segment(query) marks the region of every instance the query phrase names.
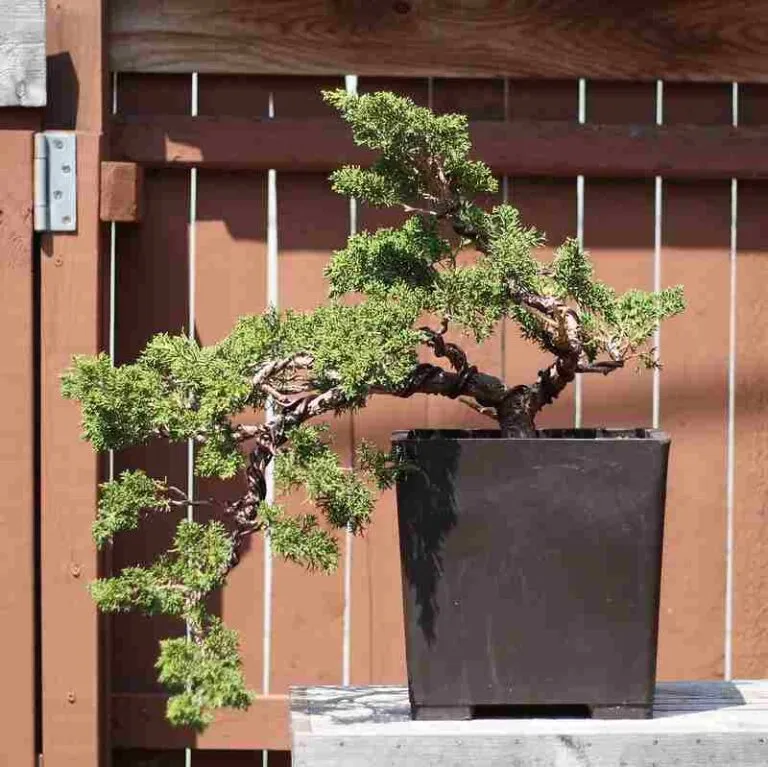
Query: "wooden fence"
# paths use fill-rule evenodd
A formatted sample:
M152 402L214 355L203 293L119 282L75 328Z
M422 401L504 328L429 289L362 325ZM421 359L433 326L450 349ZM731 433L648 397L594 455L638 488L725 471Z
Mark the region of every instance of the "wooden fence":
M403 682L405 676L394 498L385 493L366 537L344 540L343 566L334 576L311 575L276 560L255 540L217 602L223 618L241 633L246 676L260 695L248 713L223 715L202 737L168 728L162 717L164 699L153 666L158 639L180 627L129 615L99 621L84 586L98 572L151 557L168 541L172 519L158 519L142 534L123 537L106 563L97 561L89 536L98 480L137 465L184 487L189 481L188 448L153 445L99 461L79 439L77 407L60 399L57 379L72 354L108 350L119 363L133 359L153 332L191 332L205 345L223 337L236 318L269 305L309 309L324 300L323 265L351 231L395 223L399 214L353 206L329 190L327 173L342 162L364 159L319 96L320 88L392 89L438 110L467 112L479 152L503 179L501 193L555 244L567 235L582 235L602 278L622 288L684 283L690 308L660 333L664 371L586 380L542 415L541 425L661 426L673 436L660 632L659 673L664 680L768 676L768 471L768 342L764 327L768 227L763 224L768 198L768 67L764 39L768 3L653 3L620 13L604 3L411 2L172 0L162 4L115 0L107 11L100 0L60 0L48 8L49 100L47 110L0 109L2 317L7 340L2 388L8 406L0 446L0 472L8 490L0 505L1 618L15 628L0 657L14 693L0 702L8 764L28 764L42 751L46 767L163 764L223 765L287 763L287 690L290 684ZM74 129L78 133L79 225L77 234L31 237L31 136L41 126ZM361 437L386 445L393 428L487 425L459 403L421 399L376 402L360 413L332 421L334 438L346 456ZM542 362L509 325L480 348L469 345L472 361L513 381L528 381ZM99 173L104 160L134 163L143 173L140 221L118 223L121 183ZM205 496L226 490L197 482L194 491Z

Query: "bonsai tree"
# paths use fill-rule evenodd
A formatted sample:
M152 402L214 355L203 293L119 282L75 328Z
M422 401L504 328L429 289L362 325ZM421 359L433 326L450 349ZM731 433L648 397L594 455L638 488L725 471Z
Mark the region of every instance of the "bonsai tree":
M156 439L195 442L195 472L198 477L245 478L245 493L222 505L217 519L205 522L180 520L170 548L150 564L138 564L90 584L93 597L101 610L166 614L186 623L187 635L162 640L158 660L159 679L172 691L166 714L174 724L205 728L218 707L246 708L252 698L241 671L236 633L207 610L206 599L238 564L246 539L258 532L269 534L273 552L311 569L333 570L340 556L334 529L362 533L374 507L375 489L392 485L401 469L396 456L361 443L354 468L345 468L315 418L363 408L371 397L429 395L456 398L493 420L504 437L534 436L536 416L580 374L609 374L633 360L650 367L658 364L649 343L659 322L683 310L682 289L618 293L595 278L588 256L574 239L566 240L546 262L536 257L545 237L523 223L516 208L505 204L486 210L475 201L498 190L488 166L471 158L466 117L454 114L439 115L387 92L358 96L337 90L323 94L350 125L355 142L380 153L371 168L345 167L331 175L334 190L375 206L400 206L407 215L402 226L355 234L331 258L325 272L331 288L327 304L311 312L275 311L241 318L227 338L205 348L185 335L156 334L134 363L115 366L106 355L76 358L63 378L63 394L81 404L84 436L97 450L117 450ZM210 504L141 471L127 471L102 486L93 533L97 547L108 545L119 532L137 528L145 517L192 505ZM514 320L523 336L549 354L551 362L528 381L513 386L475 367L460 346L446 339L450 328L482 341L506 318ZM316 515L292 516L266 500L266 469L272 462L279 489L302 488L327 524L321 526ZM459 254L469 248L478 254L471 264L460 264Z

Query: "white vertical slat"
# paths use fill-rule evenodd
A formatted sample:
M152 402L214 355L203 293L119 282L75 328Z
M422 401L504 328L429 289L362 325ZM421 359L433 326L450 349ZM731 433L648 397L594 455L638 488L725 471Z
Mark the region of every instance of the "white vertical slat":
M267 306L276 309L279 305L279 287L277 182L276 171L269 168L267 175ZM272 631L273 579L273 558L269 533L265 532L263 540L263 658L262 693L266 696L270 691ZM272 463L266 469L266 501L272 504L275 500L275 483ZM275 116L274 93L270 91L268 106L268 117L272 120ZM269 752L265 749L262 753L262 767L269 767ZM267 417L272 413L272 405L268 402L266 407Z
M109 286L108 349L109 357L114 365L116 358L116 291L117 287L116 280L116 269L117 247L116 237L117 233L117 223L113 221L110 225L109 270ZM118 73L113 71L111 83L111 114L116 116L118 109ZM115 477L115 453L111 449L108 454L108 481L112 481Z
M506 384L507 376L507 363L506 359L507 343L507 322L502 322L500 328L501 380ZM503 77L503 118L504 122L508 122L510 118L510 100L509 77ZM508 175L503 175L501 181L502 204L508 204L510 200L511 186L511 180Z
M654 248L653 287L654 291L660 291L661 285L662 247L663 225L663 180L661 176L656 176L654 180ZM652 406L652 422L653 428L660 428L660 404L661 382L660 370L657 366L653 371ZM660 127L663 123L663 103L664 87L662 79L656 82L656 125ZM661 329L658 325L654 332L654 353L657 361L660 357L661 341Z
M344 602L343 615L342 646L342 685L349 685L351 678L351 643L352 587L353 543L354 537L350 528L348 527L345 534L344 576L343 585L343 598ZM349 234L354 235L357 230L358 205L356 199L350 197L349 206ZM348 93L356 94L358 87L358 75L345 75L345 88ZM354 423L353 417L352 424L350 466L353 462L355 442Z
M188 305L187 330L188 336L191 340L195 340L196 312L196 258L197 234L196 227L198 184L198 169L193 167L190 171L190 188L188 214ZM187 493L190 500L194 498L194 442L191 438L187 443ZM195 71L191 76L191 117L198 117L198 75ZM191 521L194 517L192 505L187 506L187 519Z
M190 171L190 189L188 219L188 306L187 331L190 339L195 340L196 314L196 231L198 180L198 169L193 167ZM187 494L189 499L193 501L195 488L194 479L194 441L190 438L187 443ZM193 72L191 76L191 108L190 113L192 117L198 117L198 72ZM185 767L192 767L193 756L192 748L186 747L185 752ZM194 518L194 508L191 504L187 506L186 517L191 522ZM187 635L189 638L189 630L187 626Z
M577 205L577 240L580 247L584 247L585 187L585 179L583 175L578 175L576 187ZM574 428L581 428L582 424L583 398L582 377L578 373L575 380L574 403ZM585 78L580 78L578 82L578 121L582 126L587 120L587 82Z
M724 655L724 675L726 680L731 680L733 676L733 631L734 573L734 504L735 482L735 409L737 321L736 311L737 289L738 208L738 180L734 178L731 182L730 211L730 250L729 257L730 273L729 296L729 344L728 391L727 456L726 495L726 589ZM732 126L737 127L739 123L739 85L734 82L732 86Z

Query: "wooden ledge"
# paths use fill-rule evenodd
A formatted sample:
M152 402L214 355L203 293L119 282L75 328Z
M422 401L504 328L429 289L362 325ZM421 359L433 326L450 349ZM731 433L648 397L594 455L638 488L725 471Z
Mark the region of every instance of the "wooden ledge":
M706 765L710 767L764 767L768 762L768 681L666 683L658 685L653 720L527 719L489 719L460 722L410 721L407 689L399 687L327 687L293 688L291 695L291 718L294 767L393 767L415 765L506 767L519 764L528 767L629 767Z

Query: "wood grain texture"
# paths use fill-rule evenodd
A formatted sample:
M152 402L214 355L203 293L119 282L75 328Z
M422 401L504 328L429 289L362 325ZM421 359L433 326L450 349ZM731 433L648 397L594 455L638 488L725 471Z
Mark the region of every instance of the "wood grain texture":
M768 753L768 689L765 682L711 683L675 683L657 686L654 720L524 719L494 719L454 722L411 722L406 688L391 687L295 689L291 699L293 763L297 767L350 767L361 764L394 767L416 764L455 767L471 764L506 767L511 764L529 767L617 767L686 767L693 764L711 767L757 767L764 764Z
M651 290L653 286L654 260L654 183L650 180L622 180L587 178L585 182L585 200L584 243L591 255L598 278L620 291L635 289ZM652 427L653 394L653 374L630 363L626 369L608 376L582 375L582 417L584 426L624 428ZM603 124L621 124L648 125L655 122L655 84L589 82L586 88L586 120Z
M100 348L99 300L101 241L98 214L98 190L100 167L100 137L81 133L78 137L78 190L79 218L77 235L47 237L41 264L41 398L41 441L42 463L41 490L42 522L41 527L42 589L43 747L48 765L59 767L97 763L101 747L101 690L98 669L100 650L98 614L85 585L98 575L98 562L90 531L97 500L98 460L90 445L80 438L80 409L77 403L63 400L60 391L60 374L70 365L73 354L95 354ZM62 638L70 635L73 626L77 627L77 653Z
M559 119L554 121L546 117L505 122L493 120L474 120L469 125L475 156L489 164L496 173L514 176L538 176L573 177L580 174L604 178L651 178L658 175L676 179L768 178L768 158L763 150L768 138L765 126L747 126L679 124L662 126L635 124L579 124ZM271 167L279 170L327 172L343 164L370 164L375 155L354 145L348 127L338 121L320 118L263 120L228 117L192 117L160 115L150 120L144 117L117 118L113 123L111 143L113 158L151 165L196 165L217 168L263 170ZM514 110L526 108L525 102L514 103L514 90L511 95ZM541 94L546 108L552 104L549 95Z
M143 195L143 167L133 163L105 161L101 163L100 219L105 222L115 222L134 223L141 220Z
M289 744L288 698L284 695L257 696L248 712L223 711L218 714L216 720L204 734L197 734L185 728L175 728L168 723L164 715L167 696L163 694L139 693L122 693L112 696L113 728L113 743L116 748L130 749L182 749L186 747L203 750L214 749L286 749Z
M735 417L733 528L734 532L733 625L733 668L735 674L768 675L768 614L765 597L768 586L768 472L768 388L766 384L766 339L761 330L765 301L764 285L768 272L768 241L765 220L765 208L768 201L768 187L765 183L740 181L738 186L736 284ZM768 121L768 89L763 85L740 86L740 121L746 124L761 124Z
M104 158L103 119L106 85L103 40L104 9L102 0L61 0L47 5L47 50L50 62L56 61L78 76L71 88L57 90L57 99L47 106L45 127L66 128L77 130L78 232L44 236L41 261L41 415L40 436L41 472L41 579L42 748L48 767L71 767L96 763L108 755L108 701L102 669L107 659L104 650L104 625L85 585L99 574L99 561L90 533L97 502L97 485L101 478L99 458L81 436L79 405L61 397L60 378L74 354L94 354L102 348L101 292L105 233L99 220L100 161ZM77 652L61 637L71 637L76 642Z
M342 679L344 620L344 580L343 576L344 532L336 532L342 553L339 569L331 575L309 573L298 565L275 559L274 566L270 693L286 693L289 687L306 679L339 683ZM322 272L333 249L344 246L349 230L349 209L347 201L331 191L325 174L278 172L276 180L278 236L278 307L284 309L309 310L324 302L328 290ZM336 78L284 78L275 80L272 89L275 115L296 118L331 117L331 110L320 100L320 87L337 87L343 83ZM351 417L345 416L321 419L330 426L329 433L344 465L349 465L351 454ZM290 513L306 513L308 509L303 491L278 499Z
M46 104L46 49L45 0L0 0L0 76L0 107L40 107Z
M599 0L554 2L550 0L466 0L445 4L432 0L369 0L262 0L245 3L232 0L167 0L160 15L151 0L125 0L112 4L110 48L111 66L113 70L315 74L350 72L374 76L427 76L438 72L445 76L554 78L579 76L619 79L701 79L765 81L768 76L765 47L768 8L761 2L718 3L714 0L686 2L609 5Z
M662 330L663 371L661 380L660 425L672 438L669 471L661 597L658 672L661 678L707 679L724 674L726 559L726 435L727 431L728 303L730 226L730 182L673 183L665 181L664 189L661 280L664 285L684 284L688 305L685 314L666 323ZM671 123L722 124L730 119L731 88L726 85L694 85L665 87L664 120Z
M738 237L736 319L735 455L734 523L734 602L733 665L735 674L752 673L763 676L768 675L768 612L765 605L768 582L768 471L768 388L766 384L766 336L761 330L765 301L764 282L768 274L768 240L765 223L765 209L768 202L768 185L740 182L738 192ZM764 90L760 93L745 94L748 118L765 120L767 102Z
M0 719L4 722L5 738L3 749L11 762L29 767L35 754L36 685L35 654L35 542L34 399L34 348L32 190L32 132L2 130L0 136L0 292L3 297L0 321L5 333L3 375L0 379L0 396L5 404L0 435L0 474L5 490L0 499L0 582L7 584L0 592L0 624L11 629L5 633L0 661L0 675L15 693L0 699Z
M394 489L380 494L370 525L363 536L354 539L352 555L351 665L350 678L353 684L402 683L406 678L403 615L397 516ZM392 430L428 427L427 398L422 396L407 398L373 397L365 408L353 415L353 437L358 444L362 439L375 444L379 449L390 450ZM361 93L386 89L411 98L417 103L425 105L428 99L428 84L426 79L404 79L360 78L357 90ZM380 227L401 225L405 217L402 211L391 208L381 209L359 204L357 214L357 229L373 231Z
M145 216L140 226L118 225L116 231L116 276L115 280L116 338L116 363L122 364L134 361L152 336L161 331L180 333L188 326L188 284L189 280L188 225L190 186L189 173L181 170L149 171L145 174L144 191L146 202ZM132 613L112 616L111 667L111 693L144 693L161 691L154 666L160 639L185 633L183 623L176 619L148 618ZM118 84L118 107L129 114L151 114L164 110L188 108L191 86L191 77L147 77L120 78ZM157 441L115 453L115 473L139 468L178 487L185 487L187 479L187 445ZM113 570L126 566L153 561L169 545L182 512L150 516L141 530L118 537L113 547Z
M267 182L265 173L251 172L237 173L201 170L197 174L196 244L195 263L195 336L202 345L212 345L227 335L240 317L260 313L267 308L267 264L266 241L267 213ZM261 536L255 536L246 543L245 552L238 565L229 575L227 585L214 599L215 610L228 626L238 631L243 669L248 686L257 691L261 690L264 660L263 646L264 626L264 548ZM235 79L200 76L198 83L198 102L203 109L214 109L221 114L238 114L246 110L256 114L267 114L267 95L258 79L252 78L251 89ZM196 479L196 495L201 498L212 497L225 501L246 492L244 477L231 481ZM259 721L264 718L259 707L254 707L243 719L247 718L253 730L250 746L266 747L266 743L255 740L256 730L265 738ZM244 414L243 419L253 423L263 420L263 413ZM209 514L197 513L197 519L209 518ZM213 516L224 517L223 511L217 509ZM242 748L233 739L231 747Z

